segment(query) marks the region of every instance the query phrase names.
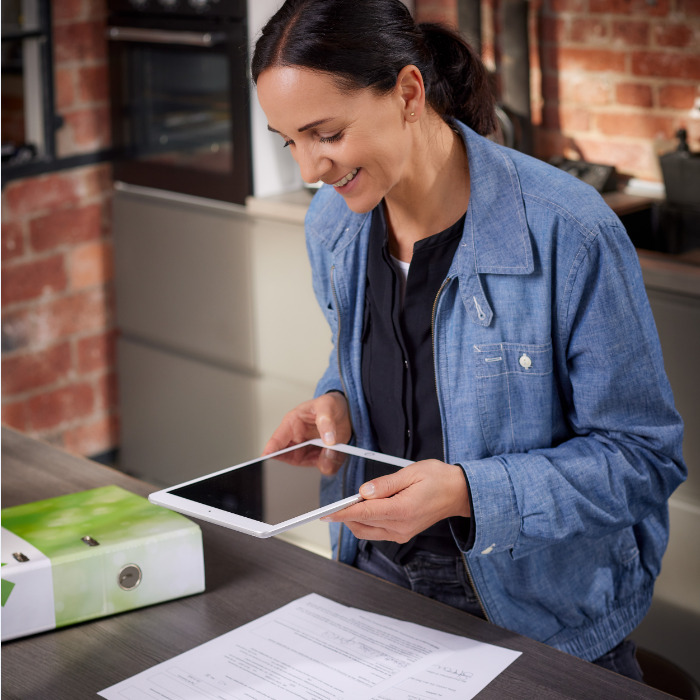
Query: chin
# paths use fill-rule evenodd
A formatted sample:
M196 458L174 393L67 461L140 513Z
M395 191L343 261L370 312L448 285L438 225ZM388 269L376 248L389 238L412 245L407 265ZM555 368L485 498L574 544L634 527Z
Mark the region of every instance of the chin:
M355 198L351 196L342 196L348 208L355 213L360 214L370 213L382 200L382 198L374 199L375 198L369 199L365 197L360 198L360 197Z

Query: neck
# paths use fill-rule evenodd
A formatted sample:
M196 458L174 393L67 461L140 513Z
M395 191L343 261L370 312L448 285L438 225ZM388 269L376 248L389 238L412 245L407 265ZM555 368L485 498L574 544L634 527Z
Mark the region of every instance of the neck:
M400 260L411 261L414 243L441 231L455 223L466 211L469 199L469 171L466 151L461 136L435 114L426 114L414 141L414 155L410 160L408 172L385 198L385 206L391 253Z

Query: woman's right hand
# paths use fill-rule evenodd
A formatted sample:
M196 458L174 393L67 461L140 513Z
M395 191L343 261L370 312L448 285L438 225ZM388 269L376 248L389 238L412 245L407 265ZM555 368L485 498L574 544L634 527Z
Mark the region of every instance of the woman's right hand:
M267 443L263 451L263 456L312 439L320 437L326 445L332 445L338 443L346 443L350 440L352 432L347 401L343 393L332 391L316 398L305 402L288 412Z

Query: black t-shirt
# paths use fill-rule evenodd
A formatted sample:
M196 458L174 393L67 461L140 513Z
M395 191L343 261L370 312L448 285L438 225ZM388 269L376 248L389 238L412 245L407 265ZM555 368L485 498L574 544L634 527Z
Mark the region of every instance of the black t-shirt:
M434 366L432 330L434 306L462 236L464 216L447 229L415 243L404 294L403 309L401 303L401 279L389 254L386 222L382 203L373 211L368 255L367 282L362 348L362 382L371 422L379 451L415 461L432 458L444 460L444 450ZM444 553L457 553L447 522L441 521L403 545L390 542L372 543L395 561L399 561L414 547ZM386 471L366 473L367 480L393 471L390 467Z

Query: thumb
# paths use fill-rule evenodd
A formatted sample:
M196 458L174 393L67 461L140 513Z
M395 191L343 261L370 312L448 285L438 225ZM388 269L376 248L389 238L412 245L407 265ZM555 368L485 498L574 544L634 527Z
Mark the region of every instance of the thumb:
M396 473L376 478L363 484L359 490L360 495L365 499L369 499L386 498L392 496L405 488L404 480L401 475L403 470L396 472Z
M321 438L326 445L335 445L337 440L336 435L336 429L334 421L326 414L320 414L316 420L316 426Z

